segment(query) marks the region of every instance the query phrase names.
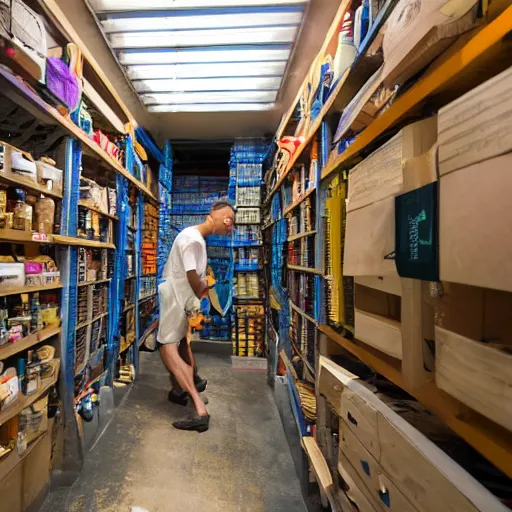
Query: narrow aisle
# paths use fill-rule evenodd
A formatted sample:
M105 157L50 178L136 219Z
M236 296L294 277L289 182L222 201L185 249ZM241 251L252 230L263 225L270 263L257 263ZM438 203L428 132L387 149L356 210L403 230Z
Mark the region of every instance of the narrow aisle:
M263 373L232 371L230 357L201 353L197 357L201 375L207 377L209 382L205 395L209 400L208 408L212 418L209 431L202 434L177 431L170 424L188 410L168 402L169 379L158 354L141 353L141 375L103 436L88 456L80 477L63 503L57 504L54 497L43 510L83 512L129 512L132 507L140 507L150 512L182 512L191 510L256 512L305 511L295 470L272 393Z

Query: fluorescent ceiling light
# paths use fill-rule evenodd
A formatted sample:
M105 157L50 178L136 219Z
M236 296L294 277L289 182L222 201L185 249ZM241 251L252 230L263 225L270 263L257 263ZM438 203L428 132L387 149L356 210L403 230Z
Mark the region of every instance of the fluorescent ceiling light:
M114 49L137 48L168 48L218 45L241 44L292 43L295 39L298 27L278 26L280 27L269 27L225 29L171 31L143 32L129 32L109 35L110 44Z
M278 76L282 76L286 66L286 61L277 62L225 63L197 64L161 65L148 65L128 66L127 73L130 79L134 80L149 79L168 79L197 78L223 77L266 76L271 75Z
M199 15L194 15L193 11L187 11L187 15L173 15L122 17L117 18L111 17L101 22L103 28L106 33L114 33L136 31L179 30L186 30L209 29L215 28L219 29L264 26L300 25L302 17L302 11L294 11L260 12Z
M140 96L144 104L148 105L163 104L181 104L186 103L190 104L199 103L244 103L242 102L256 103L275 102L277 97L277 90L275 91L232 91L210 92L186 92L164 93L144 94Z
M276 90L280 87L281 77L236 77L234 78L217 78L195 79L180 79L174 80L170 79L148 80L140 80L132 82L136 91L141 93L154 92L174 92L197 91L226 91L249 90Z
M208 104L191 104L169 105L157 105L148 107L148 111L151 113L186 112L222 112L245 111L265 111L275 108L275 103L232 103L228 104L212 103Z
M175 50L171 49L157 50L144 50L122 51L117 54L122 65L154 64L203 63L252 62L257 61L261 62L266 61L287 61L290 54L290 47L273 48L272 46L264 47L265 46L253 49L222 49L208 48Z
M88 0L89 4L95 12L118 12L134 10L138 11L149 10L193 9L204 8L229 7L275 6L303 4L306 4L308 0L171 0L147 0L143 1L139 0Z

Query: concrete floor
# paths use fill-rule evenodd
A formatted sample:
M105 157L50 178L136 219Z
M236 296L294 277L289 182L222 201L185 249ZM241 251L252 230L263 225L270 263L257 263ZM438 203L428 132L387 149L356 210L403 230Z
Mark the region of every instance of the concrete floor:
M208 409L211 416L210 431L201 434L177 431L170 422L183 416L189 409L168 403L169 378L158 354L141 353L141 375L117 411L113 421L87 457L82 473L69 492L51 495L42 510L46 512L129 512L135 506L150 512L214 511L231 512L302 512L306 510L301 495L299 483L273 395L264 373L232 370L229 356L199 353L197 357L201 375L208 378L209 384L205 394L209 399Z

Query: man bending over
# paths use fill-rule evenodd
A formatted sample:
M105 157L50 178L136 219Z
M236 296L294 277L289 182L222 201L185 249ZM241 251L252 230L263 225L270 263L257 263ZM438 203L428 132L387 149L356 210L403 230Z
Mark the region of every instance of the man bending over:
M202 224L184 229L175 239L163 271L164 282L159 285L160 317L158 336L162 360L183 391L171 390L169 397L172 402L185 404L186 400L177 398L180 393L188 393L194 404L196 414L184 420L172 423L174 427L183 430L195 430L201 433L209 429L209 416L204 403L200 397L196 385L202 392L205 382L200 379L195 371L195 363L187 338L188 323L186 312L187 301L195 295L199 299L204 296L208 288L206 277L207 257L205 238L213 234L226 236L231 233L234 223L234 210L227 201L218 201L212 205L210 212Z

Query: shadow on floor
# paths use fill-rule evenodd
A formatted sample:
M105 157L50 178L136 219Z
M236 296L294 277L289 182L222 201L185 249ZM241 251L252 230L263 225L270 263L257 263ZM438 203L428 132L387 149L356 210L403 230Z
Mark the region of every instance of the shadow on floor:
M158 354L141 353L141 374L125 401L121 405L108 429L87 456L82 473L70 491L51 494L43 508L43 512L129 512L133 506L149 512L221 511L226 512L305 512L298 480L272 392L266 383L266 373L232 371L230 358L219 354L199 353L197 357L201 375L208 378L209 384L205 394L209 399L208 409L211 416L210 430L204 434L176 431L170 423L192 410L168 403L169 378Z

